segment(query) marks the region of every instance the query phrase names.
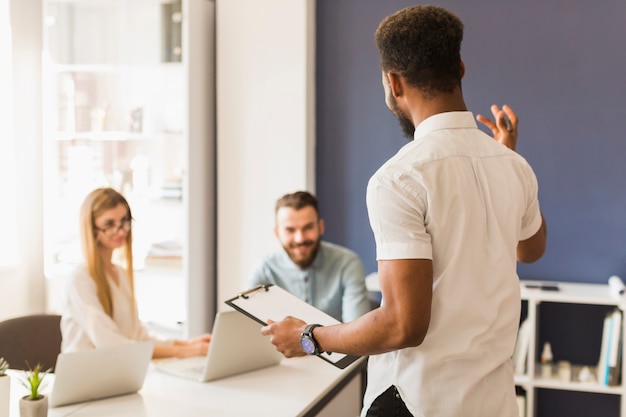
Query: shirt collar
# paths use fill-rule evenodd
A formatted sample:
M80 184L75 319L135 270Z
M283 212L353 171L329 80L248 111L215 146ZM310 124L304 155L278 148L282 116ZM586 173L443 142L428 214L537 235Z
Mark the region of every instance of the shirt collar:
M472 113L468 111L455 111L453 112L446 112L433 115L422 121L415 130L414 135L414 140L417 140L436 130L447 129L455 129L478 128L477 124Z

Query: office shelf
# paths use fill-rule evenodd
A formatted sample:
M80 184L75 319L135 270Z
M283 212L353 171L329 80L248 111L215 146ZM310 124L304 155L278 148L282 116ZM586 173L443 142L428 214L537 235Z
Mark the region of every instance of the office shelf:
M571 380L565 381L558 378L557 365L553 365L552 376L547 378L542 375L538 356L541 351L539 336L539 329L541 325L545 325L547 318L541 317L541 305L547 303L554 303L558 305L575 305L598 306L609 311L612 307L616 307L623 311L623 300L613 297L609 291L608 285L598 284L568 283L552 283L522 280L521 285L521 297L527 308L526 320L530 322L530 330L528 352L526 360L526 373L522 375L516 375L515 381L516 385L525 391L526 417L540 417L537 412L537 396L539 390L552 390L611 395L620 396L620 417L626 417L626 392L622 380L619 385L609 386L593 381L577 381L579 373L584 365L596 376L597 363L577 364L572 362L571 369ZM568 352L559 352L555 356L555 362L562 360L568 360ZM587 336L581 343L592 343L600 346L602 340L596 340ZM559 286L557 291L542 290L541 286L546 284ZM597 335L597 328L581 329ZM624 364L622 360L620 365L621 374L624 375ZM622 344L620 354L624 357L624 348ZM599 321L596 325L602 328L603 322ZM625 328L622 320L622 335ZM596 324L584 324L591 327ZM537 285L539 288L529 288Z
M183 135L179 132L167 132L156 134L140 133L136 133L124 131L81 131L77 132L65 131L57 131L53 136L55 141L140 141L181 140L183 140Z
M128 1L94 0L45 0L44 5L44 133L46 185L46 271L50 270L61 256L61 247L78 241L75 217L66 214L77 212L78 206L86 194L94 188L107 185L122 191L130 201L139 228L136 260L141 264L151 243L183 239L184 210L183 203L184 174L188 172L187 153L193 149L188 133L187 88L191 81L182 57L181 29L183 19L180 0ZM164 52L175 40L181 49L176 62Z
M143 319L160 324L168 314L185 323L185 331L196 334L209 331L214 303L205 283L213 279L214 264L208 246L213 243L212 229L214 142L214 3L201 0L43 0L43 49L42 55L43 84L44 243L45 275L53 280L70 265L81 260L77 219L80 205L87 193L97 187L110 186L122 192L130 202L133 218L133 265L140 277L145 268L176 277L179 281L161 280L177 290L167 291L169 299ZM153 248L164 242L175 242L181 246L181 254L155 256ZM152 296L153 287L138 285L137 297ZM181 311L188 315L180 319Z

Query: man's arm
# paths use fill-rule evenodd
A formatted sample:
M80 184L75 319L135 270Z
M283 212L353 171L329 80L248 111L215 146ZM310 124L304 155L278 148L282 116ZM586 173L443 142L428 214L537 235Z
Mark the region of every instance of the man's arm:
M517 248L517 255L518 261L526 263L531 263L536 261L542 257L545 251L547 238L547 226L542 213L541 216L541 225L538 231L534 235L527 239L519 242Z
M321 350L357 355L373 355L408 347L421 345L429 326L432 300L432 286L433 282L432 261L424 259L395 260L379 261L379 278L383 301L382 306L349 323L315 328L314 336ZM270 340L286 357L302 356L304 353L300 345L300 336L306 324L297 318L289 317L279 322L271 322L262 328L262 334L271 336Z
M334 346L339 335L332 335L327 342L329 346L325 346L324 332L320 332L318 339L321 347L333 351L337 348L349 348L358 350L348 353L365 355L382 353L403 348L417 346L421 344L427 332L430 322L433 278L432 261L424 259L402 259L398 260L383 260L378 262L379 281L383 300L382 306L364 317L368 319L364 327L354 337L356 342L353 347L349 346ZM378 337L370 334L377 333Z

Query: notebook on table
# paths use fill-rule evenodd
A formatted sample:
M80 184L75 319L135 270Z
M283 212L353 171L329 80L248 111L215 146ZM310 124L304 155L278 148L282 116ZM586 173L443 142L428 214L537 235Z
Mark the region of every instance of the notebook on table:
M206 356L177 359L168 359L155 362L155 369L174 375L202 382L207 382L251 371L271 366L278 365L283 357L269 341L269 336L264 336L260 333L261 325L251 320L239 312L232 309L232 311L217 312L212 332L212 336L209 350Z
M133 393L137 392L142 386L152 357L154 342L150 341L145 341L126 344L113 347L63 353L59 354L57 360L55 368L55 377L49 399L49 407L54 407Z

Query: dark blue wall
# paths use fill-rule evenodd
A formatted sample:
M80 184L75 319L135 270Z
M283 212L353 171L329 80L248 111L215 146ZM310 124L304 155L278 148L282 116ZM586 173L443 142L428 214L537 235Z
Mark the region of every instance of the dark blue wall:
M541 204L548 224L548 248L544 258L535 264L518 266L521 278L605 283L612 273L626 278L626 84L626 2L620 0L586 1L529 0L522 2L448 0L433 2L453 10L465 23L465 38L461 50L467 69L463 85L467 106L476 113L490 114L489 107L492 103L511 105L520 117L520 136L518 150L532 164L539 179ZM405 143L396 120L384 105L378 57L372 35L383 17L414 2L394 0L317 0L317 190L326 224L326 239L352 248L360 254L368 272L376 271L375 248L365 205L366 184L373 172Z

